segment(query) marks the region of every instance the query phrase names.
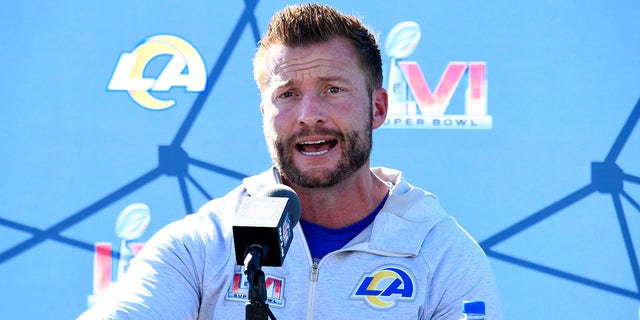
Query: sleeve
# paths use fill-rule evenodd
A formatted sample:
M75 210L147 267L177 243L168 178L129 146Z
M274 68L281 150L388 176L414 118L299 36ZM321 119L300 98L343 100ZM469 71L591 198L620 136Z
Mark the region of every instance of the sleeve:
M118 319L193 319L197 317L201 292L201 271L204 263L203 252L199 252L196 242L189 238L189 232L179 232L183 221L179 221L162 229L150 239L132 261L129 268L125 274L99 302L80 316L79 320ZM176 238L175 234L184 234Z
M432 313L429 319L436 320L458 320L462 318L462 306L464 301L480 300L485 302L486 320L502 320L502 315L498 291L494 275L488 259L483 250L474 239L451 218L436 225L427 238L426 242L431 247L428 252L436 253L428 259L433 270L429 280L431 287L427 303Z

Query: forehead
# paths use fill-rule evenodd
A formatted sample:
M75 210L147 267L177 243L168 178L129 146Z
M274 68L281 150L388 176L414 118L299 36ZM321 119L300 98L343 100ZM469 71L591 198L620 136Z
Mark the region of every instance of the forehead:
M282 45L275 45L269 48L267 73L271 83L283 81L296 81L304 78L313 76L322 77L338 77L342 78L346 77L363 76L355 48L348 40L341 38L335 38L325 42L299 47L290 47Z

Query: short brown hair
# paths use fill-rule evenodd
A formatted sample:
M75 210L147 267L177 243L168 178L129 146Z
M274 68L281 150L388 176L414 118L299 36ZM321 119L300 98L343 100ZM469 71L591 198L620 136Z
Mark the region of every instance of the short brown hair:
M359 18L344 14L329 6L317 4L300 4L286 7L273 16L266 31L260 42L253 62L254 68L254 77L258 86L262 90L266 84L266 53L270 46L275 44L291 47L299 47L324 42L338 36L344 37L353 43L359 55L360 64L368 79L369 92L381 87L383 79L382 70L382 60L376 37L368 27L364 26Z

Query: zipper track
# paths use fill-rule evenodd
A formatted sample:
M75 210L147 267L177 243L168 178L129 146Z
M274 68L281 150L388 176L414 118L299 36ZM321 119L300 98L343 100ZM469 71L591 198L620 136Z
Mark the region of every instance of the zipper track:
M313 320L313 316L315 312L316 298L315 298L320 269L320 265L329 257L340 252L353 251L376 253L375 251L362 248L356 248L352 247L348 248L342 248L327 254L319 261L315 261L312 257L302 228L300 228L300 236L304 244L308 260L311 266L311 271L309 277L309 294L307 306L307 315L306 319ZM412 257L411 255L405 254L396 254L398 253L385 252L385 255L391 257Z
M309 298L307 312L307 319L312 319L315 312L315 294L319 271L319 263L314 261L313 260L311 270L310 279Z

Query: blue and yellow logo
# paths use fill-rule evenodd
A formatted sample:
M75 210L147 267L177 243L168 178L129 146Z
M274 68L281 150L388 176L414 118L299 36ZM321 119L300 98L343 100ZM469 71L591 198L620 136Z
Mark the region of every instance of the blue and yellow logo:
M371 273L363 276L352 295L352 299L358 299L362 300L369 306L375 309L388 309L394 307L398 301L409 301L414 299L416 294L416 290L414 285L415 281L408 271L396 266L378 268Z
M142 107L155 110L167 109L175 104L175 100L161 100L151 95L149 91L169 91L173 86L185 87L187 92L200 92L205 90L206 82L206 71L203 60L195 48L185 40L173 35L157 35L146 39L131 52L126 52L121 55L108 85L108 90L117 91L127 91L133 100ZM148 78L144 76L145 69L151 60L159 55L169 55L171 58L157 78Z

